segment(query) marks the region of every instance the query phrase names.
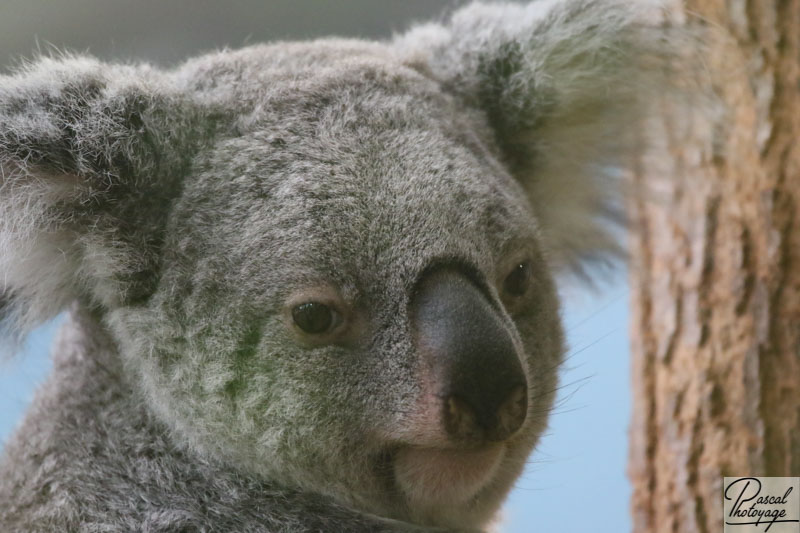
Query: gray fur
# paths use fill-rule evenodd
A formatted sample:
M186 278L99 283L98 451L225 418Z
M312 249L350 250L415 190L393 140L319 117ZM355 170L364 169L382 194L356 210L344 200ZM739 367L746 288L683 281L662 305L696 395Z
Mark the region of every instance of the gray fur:
M564 346L552 273L564 267L580 268L580 259L614 252L598 218L609 212L605 171L625 154L622 134L643 114L649 77L644 58L668 58L664 31L648 26L644 11L619 0L574 0L517 6L477 4L456 12L448 23L419 27L384 44L341 39L265 45L201 56L169 72L143 66L107 65L85 57L42 58L0 79L0 309L15 336L76 301L55 350L55 370L5 451L0 470L0 528L12 531L421 531L433 527L477 531L492 518L545 427ZM466 265L483 280L522 356L529 385L528 419L508 442L498 472L465 502L426 506L399 489L392 475L394 453L416 442L403 431L415 423L413 409L421 390L407 307L415 281L429 265L447 259ZM333 287L356 309L366 331L357 345L307 346L287 328L282 310L293 293L320 286ZM533 262L534 289L521 310L503 310L499 290L510 263L524 256Z

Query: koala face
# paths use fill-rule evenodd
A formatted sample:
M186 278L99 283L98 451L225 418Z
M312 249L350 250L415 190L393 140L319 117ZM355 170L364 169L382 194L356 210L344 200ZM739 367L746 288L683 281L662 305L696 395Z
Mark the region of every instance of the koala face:
M630 123L640 119L653 87L661 91L670 75L669 31L645 24L647 5L634 8L624 0L539 1L528 6L476 4L456 12L448 23L422 26L385 43L333 40L260 46L199 57L170 72L143 66L106 65L87 58L42 59L0 79L0 300L6 323L19 332L77 300L94 310L114 338L134 393L179 445L207 460L286 489L321 494L363 512L424 524L467 529L486 522L498 507L545 427L563 346L553 275L563 270L583 270L588 260L611 256L616 248L602 220L617 212L612 177L631 145Z
M557 302L542 252L536 219L519 184L504 169L486 123L466 112L432 80L405 65L369 55L354 60L331 42L324 72L304 71L292 89L258 97L258 107L245 106L230 134L222 135L192 163L197 172L187 181L166 225L163 277L145 305L124 306L109 315L128 361L138 370L154 408L192 446L270 479L325 493L378 514L425 521L485 521L516 477L543 428L552 397L562 348ZM260 63L277 49L257 49L236 54L242 62ZM298 46L300 59L310 52Z

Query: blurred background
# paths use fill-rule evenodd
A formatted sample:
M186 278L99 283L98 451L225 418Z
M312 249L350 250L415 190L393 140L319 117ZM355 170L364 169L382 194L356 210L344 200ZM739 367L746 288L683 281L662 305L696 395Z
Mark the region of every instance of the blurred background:
M236 48L263 41L306 39L329 35L381 39L406 28L412 23L440 17L465 2L452 0L340 0L333 2L318 0L240 0L223 2L207 0L59 0L1 0L0 5L0 67L4 73L19 60L53 49L83 52L111 61L145 61L167 68L190 56L224 47ZM556 406L548 431L506 504L499 531L514 533L545 531L615 533L631 530L628 509L630 490L626 477L627 433L631 399L629 368L627 291L623 272L615 280L593 290L566 282L562 290L565 304L564 315L569 347ZM58 318L31 334L22 353L0 365L0 447L17 425L36 388L50 370L48 349L59 322Z

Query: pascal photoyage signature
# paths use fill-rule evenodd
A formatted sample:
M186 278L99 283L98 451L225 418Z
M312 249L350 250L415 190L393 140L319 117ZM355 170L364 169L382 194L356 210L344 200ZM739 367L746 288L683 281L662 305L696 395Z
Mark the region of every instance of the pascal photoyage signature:
M724 498L735 502L731 508L726 521L726 525L765 525L765 533L774 523L798 522L798 519L787 519L785 507L788 503L788 497L794 487L789 487L782 496L768 494L760 495L762 483L756 478L741 478L727 485L724 492ZM739 521L735 519L755 519L755 521Z

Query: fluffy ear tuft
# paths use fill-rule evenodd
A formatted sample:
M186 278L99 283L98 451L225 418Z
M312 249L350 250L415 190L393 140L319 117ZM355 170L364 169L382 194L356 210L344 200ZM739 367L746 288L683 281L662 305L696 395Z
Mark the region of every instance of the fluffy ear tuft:
M527 191L542 228L544 240L557 269L581 272L587 261L608 261L621 251L612 224L624 219L624 198L621 191L623 169L642 142L640 125L652 109L651 103L669 93L687 94L680 84L698 73L697 38L686 29L665 23L665 12L658 2L619 0L542 0L525 5L476 3L455 12L447 23L418 26L395 41L408 63L428 72L469 105L483 109L509 167Z
M57 58L41 58L0 79L0 304L2 323L16 336L57 313L74 298L85 298L94 305L113 306L148 296L156 277L165 205L175 195L194 149L208 133L199 108L173 87L167 76L146 66L110 66L86 57L65 56Z

